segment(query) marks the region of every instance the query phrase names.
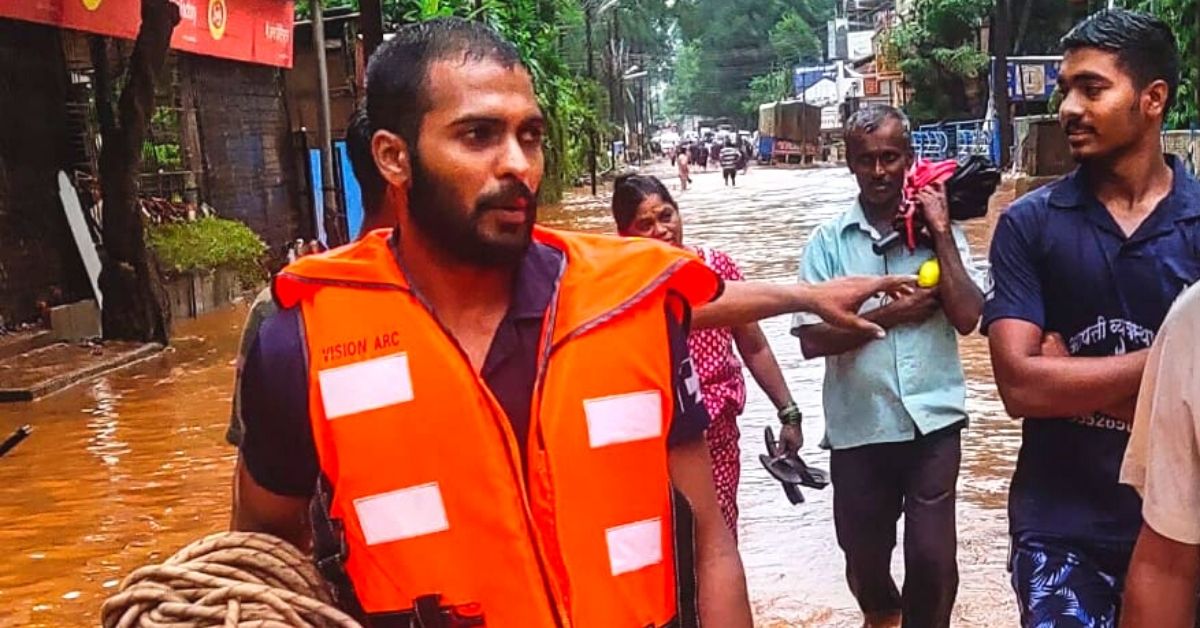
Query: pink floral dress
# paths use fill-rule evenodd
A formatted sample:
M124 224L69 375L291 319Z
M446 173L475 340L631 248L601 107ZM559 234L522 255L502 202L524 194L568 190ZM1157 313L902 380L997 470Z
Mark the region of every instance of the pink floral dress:
M740 478L740 459L738 417L743 411L746 400L746 389L741 363L734 351L734 340L731 328L692 331L688 341L689 349L700 379L704 404L712 420L705 436L712 456L716 490L723 517L736 539L738 514L737 491ZM696 247L691 247L724 281L741 281L744 277L735 262L726 254L720 251Z

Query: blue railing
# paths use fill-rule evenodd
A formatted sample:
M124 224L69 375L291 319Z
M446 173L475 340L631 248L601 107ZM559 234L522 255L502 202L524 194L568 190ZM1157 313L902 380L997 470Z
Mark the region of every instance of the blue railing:
M939 160L977 154L990 156L994 161L995 157L991 133L986 122L982 120L923 125L913 132L913 141L914 149L921 158Z
M912 132L912 142L914 150L919 158L935 160L944 160L949 151L949 138L945 132L936 130L920 130Z

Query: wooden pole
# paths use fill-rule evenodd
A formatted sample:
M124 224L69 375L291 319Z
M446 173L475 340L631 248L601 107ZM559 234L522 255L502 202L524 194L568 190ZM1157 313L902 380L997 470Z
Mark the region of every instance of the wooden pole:
M1013 143L1013 132L1010 105L1008 94L1008 57L1010 49L1010 24L1009 0L996 0L992 24L993 52L995 63L992 74L993 98L996 110L996 124L1000 139L999 165L1003 168L1010 166Z
M587 2L585 6L585 33L587 52L587 73L590 81L595 81L594 49L593 44L593 15L591 3ZM593 123L589 136L589 160L591 187L592 196L597 196L597 160L598 140L596 127Z
M332 127L330 110L328 69L326 52L322 0L312 0L312 16L313 40L318 66L317 70L319 87L318 102L318 132L319 150L321 157L321 191L324 201L323 221L325 228L326 244L331 247L344 244L348 241L342 234L341 222L338 211L338 199L333 170Z

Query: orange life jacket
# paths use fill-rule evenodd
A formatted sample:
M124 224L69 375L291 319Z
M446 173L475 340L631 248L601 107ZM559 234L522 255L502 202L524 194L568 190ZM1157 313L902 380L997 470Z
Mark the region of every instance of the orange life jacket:
M535 240L565 253L557 294L545 314L527 448L527 469L504 411L457 344L409 286L396 261L387 230L374 232L355 244L295 262L276 278L275 293L282 307L300 306L308 353L311 422L321 469L332 490L327 514L342 525L346 554L344 568L367 615L405 611L423 596L438 595L444 607L483 617L489 627L577 626L584 628L638 628L667 625L676 614L672 507L666 443L675 404L666 315L673 293L694 306L714 298L720 280L692 254L653 242L536 229Z

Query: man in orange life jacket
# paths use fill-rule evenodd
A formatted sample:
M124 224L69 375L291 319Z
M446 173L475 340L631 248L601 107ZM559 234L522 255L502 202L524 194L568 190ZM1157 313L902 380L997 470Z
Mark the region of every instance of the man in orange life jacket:
M375 164L386 185L384 204L396 214L396 230L373 232L350 246L299 260L278 276L273 290L282 310L264 323L246 360L242 391L244 430L235 485L234 528L272 533L312 551L343 604L371 626L624 627L704 625L725 628L751 625L742 565L717 505L703 432L707 422L685 346L690 307L710 301L721 289L719 281L697 258L654 242L562 233L536 227L536 195L543 172L543 121L528 73L512 46L482 24L457 20L438 20L404 27L374 55L368 67L366 100ZM738 286L739 300L709 306L708 324L725 324L804 306L845 325L870 325L853 314L873 291L895 289L900 280L860 279L784 292Z

